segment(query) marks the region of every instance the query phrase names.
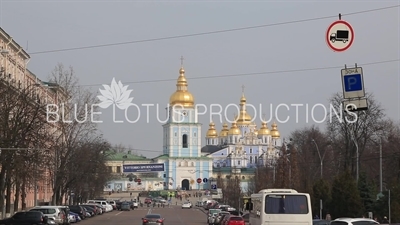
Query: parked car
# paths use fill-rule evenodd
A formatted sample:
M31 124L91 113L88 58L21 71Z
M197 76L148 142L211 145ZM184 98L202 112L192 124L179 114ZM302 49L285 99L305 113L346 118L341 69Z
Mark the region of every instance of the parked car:
M86 219L86 212L82 206L76 205L70 205L69 207L70 211L79 215L82 220Z
M26 212L19 212L15 213L12 217L1 220L0 219L0 224L5 225L24 224L49 225L50 224L55 225L56 223L52 220L48 220L48 217L43 214L42 212L38 211L28 211Z
M28 211L35 211L42 212L48 219L49 220L53 220L56 224L63 225L68 224L68 217L66 213L62 208L62 206L37 206L33 208Z
M131 209L131 205L127 202L123 202L121 205L121 209L119 210L124 211L130 211Z

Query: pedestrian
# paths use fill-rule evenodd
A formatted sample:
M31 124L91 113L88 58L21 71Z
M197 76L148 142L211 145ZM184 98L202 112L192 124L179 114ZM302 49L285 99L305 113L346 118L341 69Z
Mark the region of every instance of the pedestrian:
M382 221L382 224L389 224L389 222L386 216L385 215Z
M130 197L132 197L132 192L130 192Z
M328 213L327 212L326 219L327 221L331 221L331 215Z

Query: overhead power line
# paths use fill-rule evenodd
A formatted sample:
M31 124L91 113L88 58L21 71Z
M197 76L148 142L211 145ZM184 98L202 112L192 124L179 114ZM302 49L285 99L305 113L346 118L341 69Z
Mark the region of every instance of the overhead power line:
M326 70L343 68L345 66L343 65L341 66L332 66L322 67L306 68L302 68L286 70L265 71L263 72L244 73L238 74L228 74L222 75L208 76L194 77L190 77L190 80L210 79L221 78L238 77L264 75L278 74L287 73L304 72L311 71ZM176 81L176 78L172 78L170 79L164 79L146 80L138 81L124 82L124 84L148 83L154 83L163 82ZM382 64L388 63L399 62L400 60L400 59L390 59L392 60L379 61L363 63L358 63L359 66L364 66ZM104 84L87 84L85 85L79 85L82 86L100 86Z
M33 52L29 53L30 55L60 52L79 50L99 48L106 47L124 45L151 42L166 40L185 38L197 36L201 36L208 35L224 33L256 29L270 27L285 25L301 23L314 21L335 18L339 17L336 15L334 16L327 16L296 20L290 21L259 25L250 26L235 28L212 31L202 32L196 33L162 37L137 40L122 42L118 42L105 44L84 46L78 47L74 47L61 49L57 49L41 51ZM376 8L367 10L353 12L345 14L340 14L343 16L348 16L367 13L385 10L400 7L400 5L396 5L390 6L380 8Z

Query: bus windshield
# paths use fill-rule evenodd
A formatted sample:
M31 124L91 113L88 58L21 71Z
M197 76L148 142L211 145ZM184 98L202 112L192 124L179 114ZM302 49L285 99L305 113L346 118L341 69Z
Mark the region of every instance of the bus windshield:
M275 194L270 194L265 197L265 213L268 214L308 214L309 212L308 206L307 197L303 195L295 195Z

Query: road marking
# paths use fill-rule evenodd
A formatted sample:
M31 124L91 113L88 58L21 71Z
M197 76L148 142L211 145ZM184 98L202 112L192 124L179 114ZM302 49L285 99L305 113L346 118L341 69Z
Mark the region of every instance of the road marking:
M116 216L122 213L123 212L120 212L118 213L114 215Z
M147 213L148 214L150 214L152 210L151 208L150 208Z

